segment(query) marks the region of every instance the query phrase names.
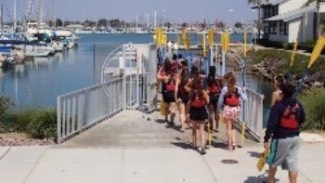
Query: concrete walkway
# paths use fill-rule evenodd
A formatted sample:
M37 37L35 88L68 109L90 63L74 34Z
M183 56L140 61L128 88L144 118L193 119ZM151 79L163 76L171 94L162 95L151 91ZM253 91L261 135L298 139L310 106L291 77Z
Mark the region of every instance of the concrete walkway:
M204 157L188 147L190 132L181 133L158 120L161 117L155 114L147 115L133 111L126 111L105 122L98 125L61 145L50 146L18 147L0 147L0 182L9 183L49 183L53 182L68 183L141 183L157 183L161 182L172 183L190 182L195 183L202 182L206 183L251 182L262 182L267 174L265 170L259 173L255 167L259 154L262 150L262 145L250 142L243 148L237 148L233 153L224 149L224 132L214 133L213 144ZM302 143L299 162L300 172L298 182L325 182L325 176L323 172L325 167L325 143ZM287 182L287 173L279 170L277 177L279 182ZM236 164L225 164L225 160L232 160Z

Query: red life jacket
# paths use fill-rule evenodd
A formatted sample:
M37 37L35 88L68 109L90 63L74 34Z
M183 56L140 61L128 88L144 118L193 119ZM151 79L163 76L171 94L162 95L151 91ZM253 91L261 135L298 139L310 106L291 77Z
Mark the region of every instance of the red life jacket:
M190 106L194 108L201 108L205 106L206 105L206 101L205 99L201 99L196 91L195 93L194 91L194 95L196 96L192 97L191 103L190 101Z
M299 126L299 106L297 102L295 105L291 106L290 105L286 107L286 108L280 119L280 127L286 128L289 129L297 129Z
M228 91L225 96L224 99L224 104L230 106L239 106L240 104L238 89L236 87L235 92L230 92Z
M176 85L175 80L172 78L169 80L168 81L166 84L166 91L168 92L175 91Z
M221 87L219 86L220 85L214 82L208 86L208 89L209 93L220 93L221 91Z

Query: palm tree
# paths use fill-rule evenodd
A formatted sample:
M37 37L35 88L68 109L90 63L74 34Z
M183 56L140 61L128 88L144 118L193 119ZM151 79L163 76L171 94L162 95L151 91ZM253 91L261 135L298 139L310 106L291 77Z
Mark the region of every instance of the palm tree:
M251 4L258 7L258 20L257 24L258 32L258 39L260 39L261 31L261 6L262 0L248 0L248 4Z

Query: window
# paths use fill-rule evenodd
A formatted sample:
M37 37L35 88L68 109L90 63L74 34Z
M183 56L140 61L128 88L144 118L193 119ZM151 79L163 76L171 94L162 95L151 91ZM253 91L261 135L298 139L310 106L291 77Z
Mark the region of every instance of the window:
M277 32L277 23L275 22L270 22L269 25L270 34L277 34L278 30Z
M287 22L285 22L281 21L280 24L280 35L288 35L288 26Z

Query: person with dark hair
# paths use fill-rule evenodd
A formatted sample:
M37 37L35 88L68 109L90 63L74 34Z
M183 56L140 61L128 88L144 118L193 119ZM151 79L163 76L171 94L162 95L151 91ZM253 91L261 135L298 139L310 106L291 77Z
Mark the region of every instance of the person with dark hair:
M282 95L281 87L285 82L285 80L283 76L281 75L279 75L274 78L274 84L275 90L272 94L271 103L271 108L276 102L281 101L283 96Z
M179 112L180 129L180 132L184 132L184 127L187 120L187 116L189 109L189 104L190 96L189 92L186 91L185 86L188 84L189 80L188 70L184 68L183 68L181 72L181 74L180 78L177 79L176 84L176 95Z
M192 124L192 144L193 148L197 148L198 151L202 154L206 154L205 145L205 130L204 132L205 121L208 117L208 113L207 112L206 107L209 102L209 97L207 93L208 92L204 90L203 80L199 77L195 77L192 82L187 84L185 88L190 94L190 117ZM197 128L199 128L199 132L200 144L198 147L197 140Z
M162 95L163 103L169 106L168 103L168 101L170 97L168 98L167 90L166 89L166 85L165 81L169 79L169 76L172 72L172 64L168 58L164 61L163 65L162 69L161 67L157 74L157 78L158 82L161 82L161 91ZM165 121L168 122L168 113L167 111L164 115L165 117Z
M289 170L289 179L290 183L296 183L298 174L298 155L300 139L299 135L301 126L305 120L305 114L304 109L301 103L294 98L292 98L295 91L295 86L289 83L284 83L280 88L283 96L282 100L275 103L271 110L267 127L264 139L264 147L266 148L270 147L270 153L267 159L267 163L269 164L269 169L268 182L271 183L275 182L274 178L277 170L277 167L281 165L283 170Z
M209 121L210 125L210 130L214 130L214 131L218 132L219 126L219 122L218 124L219 119L219 115L217 112L217 105L218 99L220 95L222 87L222 82L221 80L216 78L216 67L214 66L210 66L207 80L209 97L210 101L209 106L209 111L210 117Z
M241 87L236 86L236 79L234 75L230 74L228 74L229 78L228 76L227 85L222 88L220 96L218 100L218 112L220 112L222 107L223 107L221 114L226 122L226 127L228 143L228 150L233 151L236 146L235 144L236 140L235 136L236 132L234 128L234 123L238 121L239 120L240 112L240 99L245 100L247 100L245 89L239 88Z

